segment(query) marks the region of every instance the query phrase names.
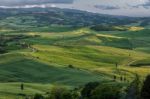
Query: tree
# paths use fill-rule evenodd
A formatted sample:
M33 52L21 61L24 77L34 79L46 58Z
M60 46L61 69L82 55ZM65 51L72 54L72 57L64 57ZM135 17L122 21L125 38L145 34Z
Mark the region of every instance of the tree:
M22 83L20 87L22 91L23 89L24 91L24 84Z
M66 88L60 87L56 87L52 88L50 96L48 99L74 99L72 95L71 91L67 90Z
M127 80L125 76L124 78L124 82L128 81Z
M121 75L120 80L121 81L123 81L123 77Z
M117 78L115 74L113 78L114 80L115 82Z
M131 83L127 89L126 99L140 99L140 79L139 75L135 74L135 78L132 83Z
M75 67L73 65L69 64L68 67L73 69Z
M44 97L40 94L35 94L34 98L32 99L44 99Z
M80 92L77 90L73 90L72 93L72 98L75 99L80 99L81 95L80 97Z
M0 46L0 54L5 53L6 53L6 49L4 47Z
M101 84L103 85L100 85L93 90L91 94L91 98L89 99L120 99L121 96L120 93L121 92L120 89L121 91L120 87L115 86L111 85Z
M149 74L146 78L146 80L144 82L141 92L141 98L144 99L150 99L150 76Z
M86 84L81 92L82 97L85 98L90 99L92 91L99 85L99 82L91 82Z
M116 68L117 70L118 68L118 63L115 64Z

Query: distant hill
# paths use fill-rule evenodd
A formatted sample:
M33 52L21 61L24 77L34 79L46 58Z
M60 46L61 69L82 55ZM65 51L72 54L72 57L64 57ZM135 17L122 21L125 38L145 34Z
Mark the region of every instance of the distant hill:
M29 8L11 9L5 9L1 8L0 11L0 26L6 26L10 25L12 26L19 25L37 26L54 25L61 25L78 26L89 26L93 25L100 24L125 25L133 23L137 23L139 19L138 18L134 18L122 16L115 16L100 14L92 13L83 11L68 9L50 8Z

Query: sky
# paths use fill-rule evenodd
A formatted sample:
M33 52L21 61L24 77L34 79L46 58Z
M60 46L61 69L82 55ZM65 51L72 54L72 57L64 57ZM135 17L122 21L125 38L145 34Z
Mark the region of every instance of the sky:
M0 0L0 7L6 8L10 8L12 7L17 8L22 7L22 8L39 7L43 7L41 8L49 7L53 7L66 8L82 10L91 12L104 14L119 15L129 16L138 17L150 17L150 0Z

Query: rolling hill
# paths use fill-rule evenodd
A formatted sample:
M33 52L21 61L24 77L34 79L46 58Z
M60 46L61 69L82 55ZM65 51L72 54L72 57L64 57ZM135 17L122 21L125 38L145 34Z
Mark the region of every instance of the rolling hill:
M0 61L0 98L13 99L24 97L22 94L32 96L37 93L44 94L51 91L49 90L54 86L64 86L70 89L81 87L85 84L89 82L97 81L102 83L119 84L125 88L132 82L136 74L140 75L141 79L143 80L150 70L150 56L149 52L150 44L149 37L150 39L150 31L148 26L131 25L131 23L137 22L140 20L145 20L147 19L138 18L122 17L96 14L74 10L62 9L48 9L34 8L32 9L0 9L0 13L3 13L0 16ZM102 29L96 30L91 29L91 26L94 26L98 24L105 24L106 26L113 25L115 29L110 27L108 32ZM21 83L25 83L25 90L22 92L19 88ZM127 82L120 81L120 77L125 77L127 80ZM118 77L117 78L116 82L114 82L114 76Z

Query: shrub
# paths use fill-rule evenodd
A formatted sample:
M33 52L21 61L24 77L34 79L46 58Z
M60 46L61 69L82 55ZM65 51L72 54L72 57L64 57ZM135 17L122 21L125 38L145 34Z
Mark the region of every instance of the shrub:
M70 64L69 66L68 64L68 67L73 69L74 67L74 66Z
M6 53L6 49L5 48L0 46L0 54L5 53Z

